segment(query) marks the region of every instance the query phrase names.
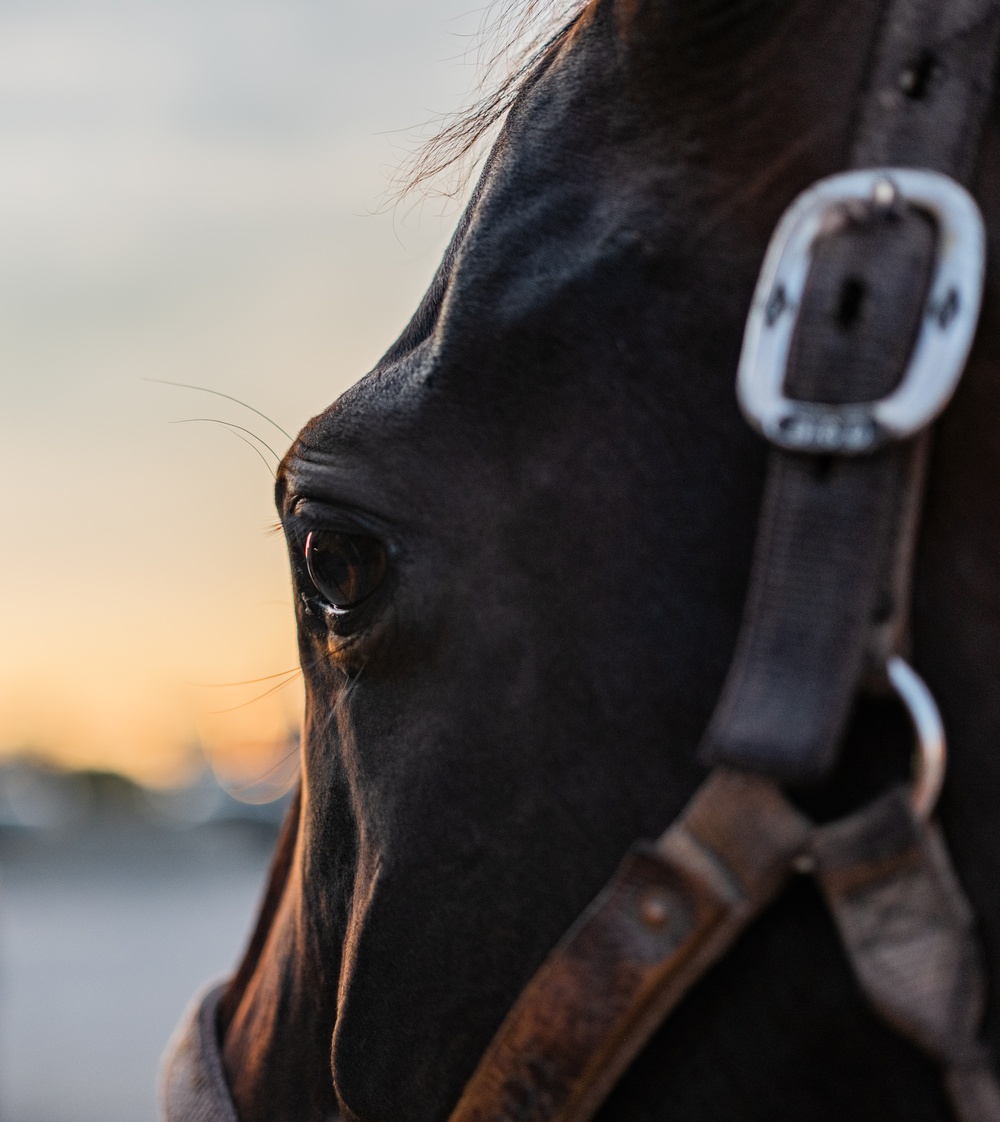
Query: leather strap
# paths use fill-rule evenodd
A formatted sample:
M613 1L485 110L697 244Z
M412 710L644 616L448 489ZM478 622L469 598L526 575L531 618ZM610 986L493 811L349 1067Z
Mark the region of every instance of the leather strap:
M817 865L817 876L861 988L872 1006L886 1021L944 1066L946 1087L958 1122L994 1122L1000 1118L1000 1092L987 1049L977 1039L985 1005L986 977L975 934L973 913L954 874L940 830L914 819L906 791L896 789L860 814L817 831L811 847Z
M613 878L542 965L514 1005L467 1086L449 1122L583 1122L591 1118L619 1078L680 999L727 950L750 920L774 898L789 874L793 858L806 844L810 825L768 781L719 770L707 781L679 820L654 844L634 847Z
M928 442L922 438L862 457L824 457L772 450L744 616L729 674L700 752L705 762L753 770L787 783L815 782L831 772L856 693L905 641L910 569ZM875 400L892 390L903 374L924 305L935 248L933 227L915 212L872 207L844 213L840 227L820 240L799 313L786 382L787 392L798 399L836 403ZM919 165L968 182L975 167L1000 39L1000 5L994 0L898 0L889 7L851 154L850 166Z
M751 920L775 898L795 867L810 869L818 879L863 993L881 1017L941 1064L957 1122L1000 1122L1000 1087L978 1032L984 1004L985 982L970 909L952 869L939 831L913 816L908 792L899 788L850 818L815 830L767 780L720 770L712 775L677 822L653 845L636 847L595 901L547 958L512 1008L466 1087L449 1122L589 1122L630 1063L685 994L728 949Z

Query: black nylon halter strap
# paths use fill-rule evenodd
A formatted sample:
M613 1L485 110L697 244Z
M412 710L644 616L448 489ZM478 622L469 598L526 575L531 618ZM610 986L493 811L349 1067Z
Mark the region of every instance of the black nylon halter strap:
M726 683L700 752L705 761L760 772L786 783L816 780L831 771L853 701L867 676L876 677L905 640L910 569L928 440L926 433L866 455L819 456L775 448L771 455L744 618ZM903 375L921 319L936 251L934 226L915 210L874 204L856 211L816 244L789 357L785 392L798 401L838 403L874 401L892 390ZM1000 3L990 0L897 0L889 6L851 153L852 167L916 165L968 183L974 170L993 84L1000 25Z

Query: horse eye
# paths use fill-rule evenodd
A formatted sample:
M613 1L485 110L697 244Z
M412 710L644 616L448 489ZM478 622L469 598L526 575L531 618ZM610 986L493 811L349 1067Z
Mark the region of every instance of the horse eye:
M305 545L305 556L308 572L314 586L335 611L342 613L358 605L375 591L382 581L386 570L386 555L384 546L374 538L325 530L313 530L308 534Z

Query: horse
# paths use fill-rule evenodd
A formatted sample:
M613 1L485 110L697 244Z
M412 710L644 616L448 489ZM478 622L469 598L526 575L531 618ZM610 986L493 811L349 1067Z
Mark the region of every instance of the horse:
M732 388L760 264L780 214L805 187L845 167L886 0L583 0L521 73L498 139L430 288L405 331L376 367L300 432L277 474L276 503L289 548L306 695L300 790L280 838L256 929L234 977L202 1002L175 1050L167 1085L201 1047L200 1089L217 1105L199 1112L167 1103L167 1116L247 1122L443 1122L518 995L637 838L654 837L678 816L707 773L697 750L719 698L739 633L765 482L768 445L742 418ZM864 1001L815 885L800 877L758 918L655 1033L598 1110L598 1122L772 1122L777 1119L941 1122L949 1112L935 1064L875 1016ZM1000 288L991 265L975 344L956 396L936 428L912 583L912 660L938 700L952 749L938 817L978 923L987 968L1000 977L999 691L993 682L1000 639L1000 510L994 492L1000 473ZM857 702L834 778L794 796L820 822L864 802L904 769L910 733L895 703L867 697ZM989 110L974 185L994 253L1000 233L1000 120ZM1000 1049L1000 1004L988 1004L984 1040ZM934 77L930 62L917 71L918 96Z

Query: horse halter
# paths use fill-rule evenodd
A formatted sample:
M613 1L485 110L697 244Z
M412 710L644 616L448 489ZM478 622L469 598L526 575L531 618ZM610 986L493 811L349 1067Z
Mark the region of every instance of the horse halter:
M889 0L846 170L814 185L794 202L776 228L750 309L736 388L746 420L772 444L747 599L733 661L699 753L713 771L677 821L655 842L635 845L615 875L548 957L513 1006L465 1088L450 1122L586 1122L674 1007L797 872L816 878L862 992L883 1018L938 1062L957 1122L1000 1122L1000 1084L978 1035L986 984L970 910L931 815L944 775L944 728L929 690L905 660L912 566L931 424L948 403L964 368L976 326L984 279L985 234L976 205L963 186L972 179L992 91L1000 30L1000 0ZM909 715L917 744L915 777L845 819L817 827L788 801L782 787L830 777L858 694L894 691Z

